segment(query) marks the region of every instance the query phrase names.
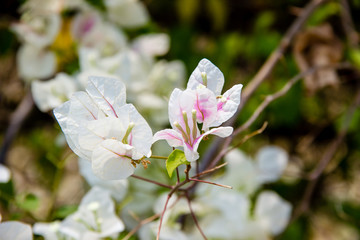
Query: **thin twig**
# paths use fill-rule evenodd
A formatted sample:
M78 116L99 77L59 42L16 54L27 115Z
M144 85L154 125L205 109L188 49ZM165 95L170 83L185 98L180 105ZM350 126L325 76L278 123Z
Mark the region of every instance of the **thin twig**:
M284 36L281 40L278 46L272 53L254 77L244 89L242 96L241 103L239 107L239 111L246 104L248 100L259 86L267 77L272 71L276 64L281 58L286 50L289 46L294 37L302 27L303 25L311 15L314 10L322 4L326 2L326 0L311 0L305 7L301 12L300 15L290 27L287 31ZM238 113L236 113L234 119L236 119Z
M225 188L232 189L232 187L230 186L216 183L204 180L196 179L193 178L189 178L190 181L200 182L213 185Z
M160 214L156 214L152 216L140 221L136 227L125 236L122 240L126 240L130 239L130 237L134 235L142 226L153 221L158 218L159 218Z
M172 195L168 194L164 207L164 208L161 214L159 226L156 240L159 240L161 228L164 215L165 214L168 203L171 197L171 196Z
M186 191L185 196L187 200L190 211L191 214L195 224L203 238L206 240L207 240L207 238L203 231L202 230L199 224L195 214L192 208L191 203L191 202L188 192L187 193Z
M239 143L233 145L230 149L231 150L238 147L244 143L251 138L262 133L266 128L268 124L268 123L269 122L265 121L260 129L256 130L253 132L249 134L247 134L244 138L243 137ZM236 135L238 135L238 133L233 134ZM229 152L228 150L227 152Z
M344 31L345 31L346 35L347 41L350 47L354 48L358 48L359 36L356 30L355 31L355 26L351 16L350 8L347 0L342 0L340 1L341 7L341 19Z
M270 103L284 95L290 90L293 85L301 79L308 75L312 74L318 70L322 69L331 68L341 69L342 68L349 68L351 65L348 63L337 63L339 64L334 64L323 66L316 66L298 74L288 81L279 91L265 97L263 101L257 108L249 119L242 125L235 130L231 136L226 139L223 146L223 150L218 153L213 159L208 166L208 168L211 168L217 165L217 164L228 151L228 148L233 138L245 130L252 125L259 116Z
M131 175L131 177L142 180L148 182L152 183L165 188L172 189L173 189L173 187L169 185L164 184L153 180L149 179L136 175L132 174L134 175Z
M215 167L208 170L206 170L191 177L193 178L197 178L204 175L211 173L227 165L228 163L226 162L220 165Z
M181 187L186 184L190 181L188 177L185 180L179 183L174 187L172 189L168 194L166 203L165 204L164 208L161 215L160 220L157 236L157 238L155 239L159 240L160 234L163 218L164 215L167 207L168 202L171 197L174 193L180 189L180 187ZM188 166L190 166L191 165L187 165L187 166L188 171L190 168Z
M10 118L10 124L6 132L3 143L1 147L0 156L0 164L4 164L6 160L6 156L10 146L17 133L21 127L21 126L26 118L30 113L34 105L33 99L30 91L29 90Z

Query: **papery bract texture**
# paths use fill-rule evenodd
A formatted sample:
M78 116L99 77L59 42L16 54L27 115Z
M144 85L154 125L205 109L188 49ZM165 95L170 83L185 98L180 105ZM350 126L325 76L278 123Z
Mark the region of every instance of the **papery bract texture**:
M30 225L26 224L16 221L8 221L0 223L0 239L3 240L31 240L33 239L31 227Z
M125 85L117 79L101 77L90 77L86 92L78 92L74 93L70 100L54 110L54 113L65 135L70 148L79 156L87 160L92 162L93 171L98 177L108 180L114 180L126 178L133 173L135 164L133 160L138 160L145 156L151 156L152 130L145 120L138 112L132 104L126 104Z
M108 237L112 237L124 230L124 223L119 219L115 213L115 207L108 191L94 186L84 197L81 202L77 211L66 218L61 224L59 230L63 234L70 236L76 239L92 239L99 239Z

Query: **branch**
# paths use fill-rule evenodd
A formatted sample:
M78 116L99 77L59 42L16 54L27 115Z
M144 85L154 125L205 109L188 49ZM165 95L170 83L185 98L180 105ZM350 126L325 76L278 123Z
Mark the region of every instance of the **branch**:
M12 115L11 114L9 127L7 129L1 149L0 154L0 163L4 164L5 162L7 153L10 146L17 133L21 127L23 123L26 118L30 113L34 105L33 99L30 91L29 90L18 106L13 114Z
M228 163L226 162L220 165L215 167L208 170L206 170L193 176L192 178L197 178L204 175L211 173L227 165Z
M152 183L165 188L172 189L173 189L173 187L169 185L164 184L153 180L141 177L137 175L133 174L132 176L131 174L131 177L142 180L147 182Z
M259 116L270 103L284 95L290 90L293 85L301 79L308 75L312 74L318 70L323 69L330 68L334 68L338 69L351 67L351 65L347 63L337 63L339 64L334 64L323 66L317 66L313 67L306 71L302 72L295 76L291 79L277 92L271 95L268 95L264 100L257 108L254 112L252 116L242 125L235 130L231 136L226 139L223 146L223 150L219 152L213 160L212 160L208 166L210 168L217 165L222 158L229 150L228 148L233 138L245 130L252 125Z
M326 0L311 0L305 7L302 11L300 15L290 27L287 31L284 36L281 40L278 46L272 53L254 77L248 84L244 89L242 96L241 103L239 107L239 111L234 115L232 122L233 123L240 111L247 102L248 100L259 86L267 77L271 72L275 66L277 62L281 59L285 51L289 46L294 37L302 27L303 25L317 7L326 2Z
M219 184L212 182L198 179L190 178L188 179L191 181L192 181L204 183L213 185L226 188L231 189L232 189L232 187L227 185Z
M276 64L281 58L295 36L302 27L306 21L311 15L316 8L317 8L328 0L311 0L305 7L301 12L299 16L292 24L287 31L277 47L268 58L253 78L247 85L244 89L242 96L241 102L236 113L226 124L233 126L236 120L242 109L252 95L259 86L267 77L272 71ZM223 143L223 140L218 139L210 145L208 149L207 154L203 157L202 164L200 171L206 169L209 163L218 150L219 146ZM231 141L225 141L224 148L228 147Z
M147 218L140 221L136 227L125 236L122 240L126 240L130 239L130 237L134 235L142 226L153 221L159 217L160 215L161 214L156 214L152 216Z
M190 211L191 214L195 224L203 238L206 240L207 240L207 238L201 228L199 224L195 214L191 206L191 202L188 192L187 193L186 191L185 196L187 200Z
M354 23L352 19L349 5L347 0L342 0L340 1L341 9L341 20L344 30L346 34L347 41L350 47L356 48L358 47L359 37L357 32L355 29Z

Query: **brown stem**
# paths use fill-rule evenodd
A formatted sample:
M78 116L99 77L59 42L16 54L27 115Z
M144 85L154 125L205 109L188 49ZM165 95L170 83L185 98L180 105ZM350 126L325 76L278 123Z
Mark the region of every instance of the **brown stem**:
M10 118L10 124L8 128L7 129L1 149L0 154L0 163L4 164L5 162L7 153L10 146L17 133L21 127L21 126L26 118L30 113L34 105L33 99L30 91L29 90Z
M221 187L225 188L232 189L232 187L227 185L219 184L212 182L204 180L197 179L191 178L189 178L190 181L199 182L205 183Z
M204 175L211 173L227 165L228 163L226 162L220 165L215 167L208 170L206 170L193 176L192 178L197 178Z
M149 179L139 176L133 174L132 176L131 174L131 177L142 180L148 182L152 183L165 188L173 189L173 187L169 185L164 184L153 180Z
M226 139L222 148L223 150L218 153L208 166L210 168L216 166L217 164L228 151L229 146L234 137L242 132L252 125L259 116L270 103L284 95L289 91L294 84L304 77L311 74L320 69L333 68L337 68L337 69L350 67L349 63L338 63L340 64L335 64L324 66L318 66L313 67L306 71L302 72L295 76L291 79L277 92L271 95L266 96L264 100L257 108L249 119L242 125L236 129L234 131L232 135Z
M358 46L359 38L357 31L355 30L355 26L351 16L350 8L347 0L342 0L340 1L341 7L341 19L344 31L345 31L346 35L347 41L350 47L355 48L359 47Z
M192 208L191 203L191 202L188 192L187 193L186 191L185 196L187 200L190 211L191 214L195 224L203 238L206 240L207 240L207 238L201 228L199 224L195 214Z
M144 225L151 222L160 217L160 214L156 214L143 220L139 222L137 226L125 236L122 240L126 240L130 239L131 235L132 236Z

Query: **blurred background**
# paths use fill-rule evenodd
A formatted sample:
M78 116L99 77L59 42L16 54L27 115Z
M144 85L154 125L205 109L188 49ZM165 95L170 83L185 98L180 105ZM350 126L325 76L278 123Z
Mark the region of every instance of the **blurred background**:
M335 64L341 62L352 63L351 67L339 70L328 69L321 72L324 82L319 82L319 76L314 74L295 84L286 95L270 104L246 133L259 129L266 120L268 125L265 131L242 145L241 149L251 156L262 146L273 144L284 148L290 156L290 162L281 181L265 186L292 203L294 217L285 232L275 239L360 239L360 111L353 101L359 93L359 82L360 52L358 43L348 39L341 5L342 1L327 1L310 16L270 75L249 100L236 121L237 127L246 121L266 96L277 91L293 77L317 63ZM264 0L245 1L229 0L143 0L151 19L146 25L135 29L124 29L129 39L143 33L164 32L170 36L170 49L163 59L183 61L186 67L185 87L186 80L201 59L207 58L220 68L226 78L224 90L238 83L247 84L278 45L287 30L309 1L291 0L268 1ZM50 220L63 217L73 210L85 192L83 182L78 172L76 158L69 149L61 145L60 129L50 112L45 114L31 104L19 131L6 152L6 165L13 171L12 183L0 184L0 209L4 219L19 219L30 223L39 220ZM16 57L20 42L9 26L20 20L19 8L26 1L2 0L0 11L0 137L2 145L10 143L5 141L5 134L16 117L10 118L29 91L30 86L19 77L16 62ZM69 50L65 35L49 47L55 50L57 59L57 71L76 72L79 68L77 56ZM319 176L312 179L311 174L323 157L338 139L334 155ZM351 17L356 31L360 31L360 0L348 1ZM101 1L87 0L100 10L103 6ZM63 20L70 20L73 12L63 12ZM210 143L201 146L201 151L205 152ZM345 127L345 137L339 137Z

